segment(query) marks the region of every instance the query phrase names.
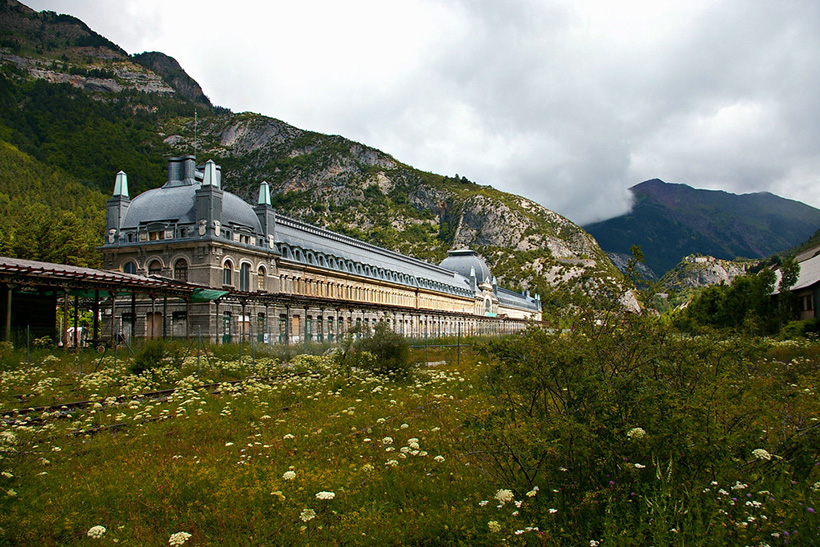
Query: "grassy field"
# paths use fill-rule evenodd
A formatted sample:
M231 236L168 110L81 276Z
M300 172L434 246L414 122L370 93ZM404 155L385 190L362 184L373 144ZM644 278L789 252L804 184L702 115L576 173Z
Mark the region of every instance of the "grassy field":
M651 544L817 545L820 524L814 513L820 490L818 447L801 448L802 468L811 470L796 474L789 458L773 453L777 438L740 458L732 455L718 472L689 473L676 487L669 486L679 475L674 463L651 451L613 463L569 461L522 483L506 466L518 448L513 444L494 453L476 423L504 409L504 396L490 380L494 364L488 356L462 349L457 366L454 349L415 353L415 359L444 363L418 369L410 378L391 378L358 371L341 371L326 357L296 356L285 364L271 357L237 359L223 348L219 358L178 357L138 376L129 373L130 360L85 356L83 375L77 355L42 351L30 356L6 353L0 379L0 398L6 419L0 426L0 545L381 545L632 545ZM784 403L810 432L817 428L817 344L771 344L765 347L765 364L749 377L790 378L765 405ZM585 466L598 466L602 482L577 497L577 482L568 478ZM623 447L634 447L643 435L654 435L650 421L616 435ZM93 401L84 408L57 408L14 414L11 409L62 404L84 400ZM548 429L528 430L519 424L519 433L549 445ZM751 408L758 404L750 391L731 391ZM174 387L172 395L143 397L139 394ZM551 459L559 450L544 451Z

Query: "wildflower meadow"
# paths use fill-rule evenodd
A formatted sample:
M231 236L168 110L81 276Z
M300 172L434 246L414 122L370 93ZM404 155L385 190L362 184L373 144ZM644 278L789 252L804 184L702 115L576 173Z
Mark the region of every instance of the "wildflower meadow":
M820 545L820 459L818 391L820 343L673 336L656 325L622 323L556 332L533 328L525 334L490 340L469 339L468 347L415 350L409 358L418 365L399 374L340 364L334 353L279 358L263 352L240 358L224 347L205 361L194 355L170 357L135 374L129 356L103 355L80 371L79 355L58 350L3 354L0 391L4 419L0 427L0 545L232 545Z

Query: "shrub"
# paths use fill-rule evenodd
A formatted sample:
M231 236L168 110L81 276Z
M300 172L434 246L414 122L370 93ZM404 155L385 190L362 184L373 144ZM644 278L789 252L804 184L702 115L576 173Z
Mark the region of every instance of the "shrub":
M32 347L39 349L47 348L51 348L54 346L54 342L50 336L46 336L34 339L32 343Z
M391 330L387 323L379 323L375 328L371 336L366 333L363 337L356 339L361 331L356 327L349 331L342 342L342 352L338 354L337 362L344 367L353 367L371 371L381 374L391 374L399 376L408 376L414 367L410 361L410 354L409 343L404 336Z
M791 339L800 338L806 336L807 334L820 332L820 320L816 319L811 319L807 320L803 320L791 321L785 325L781 333L781 337L785 339Z
M161 340L147 340L141 349L136 352L129 370L132 374L139 375L145 371L160 367L168 354L166 346Z

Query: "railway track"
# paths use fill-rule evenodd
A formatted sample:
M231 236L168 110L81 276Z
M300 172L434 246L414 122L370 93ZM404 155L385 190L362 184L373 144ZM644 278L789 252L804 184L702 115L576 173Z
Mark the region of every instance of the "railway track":
M165 389L120 396L33 407L23 407L0 411L0 416L9 424L15 423L18 418L38 414L48 413L58 418L65 417L75 410L83 410L98 404L104 406L115 406L136 400L166 400L180 388L169 388ZM193 388L198 391L207 390L213 395L220 394L219 386L240 384L252 377L242 379L202 384ZM297 373L290 373L260 378L264 381L276 381L295 376L321 375L320 371L311 370ZM28 418L27 423L43 418Z

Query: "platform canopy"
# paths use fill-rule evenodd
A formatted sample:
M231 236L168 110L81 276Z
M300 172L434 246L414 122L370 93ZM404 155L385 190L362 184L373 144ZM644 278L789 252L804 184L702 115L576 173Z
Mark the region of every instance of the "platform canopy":
M113 292L119 295L135 293L191 298L197 297L197 301L205 301L214 299L198 296L204 292L210 292L207 288L165 278L144 276L127 273L5 257L0 257L0 284L11 286L16 290L37 289L42 290L51 288L66 291L73 296L94 296L95 291Z

